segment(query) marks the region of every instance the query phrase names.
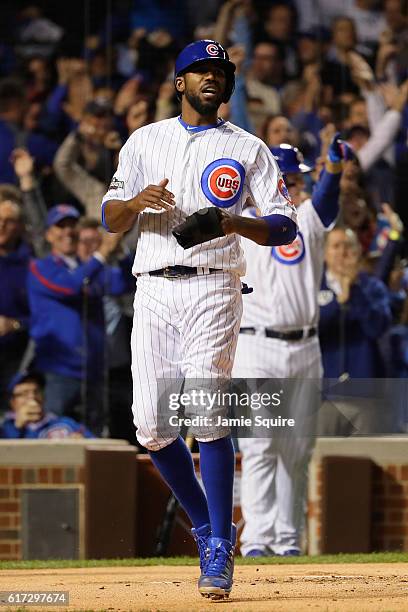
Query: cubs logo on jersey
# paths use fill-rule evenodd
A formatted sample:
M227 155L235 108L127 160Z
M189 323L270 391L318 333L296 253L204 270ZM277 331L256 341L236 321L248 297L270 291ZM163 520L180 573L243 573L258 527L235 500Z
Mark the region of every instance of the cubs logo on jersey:
M280 263L287 265L294 265L300 263L304 258L306 250L304 240L300 231L295 240L291 244L287 245L283 245L276 247L272 247L272 256Z
M226 208L233 206L240 197L243 189L245 174L244 168L238 161L227 158L223 158L211 162L205 169L201 178L201 187L204 194L209 201L216 206Z

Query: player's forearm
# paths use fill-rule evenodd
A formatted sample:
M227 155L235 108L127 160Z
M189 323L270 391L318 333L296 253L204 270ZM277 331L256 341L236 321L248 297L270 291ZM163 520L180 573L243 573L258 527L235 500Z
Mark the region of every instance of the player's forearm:
M339 199L340 187L341 169L337 172L330 171L334 165L327 162L329 169L324 169L314 189L312 197L312 203L324 226L328 227L334 222L338 215L339 211Z
M128 202L117 200L109 200L102 205L102 222L105 228L106 229L111 232L126 232L133 226L139 214L133 210L128 206Z
M235 233L251 240L261 245L268 246L277 246L291 243L295 239L297 232L297 225L289 218L283 215L278 214L274 214L267 217L252 219L235 215L231 215L231 220L229 225L225 228L226 234Z

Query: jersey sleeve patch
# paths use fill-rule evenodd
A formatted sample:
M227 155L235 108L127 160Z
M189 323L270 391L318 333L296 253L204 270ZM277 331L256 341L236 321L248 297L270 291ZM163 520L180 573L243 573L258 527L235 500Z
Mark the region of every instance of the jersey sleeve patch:
M280 194L291 204L292 204L292 200L287 187L283 178L284 177L280 177L278 181L278 189Z
M286 265L294 265L300 263L304 259L306 250L304 240L301 232L298 232L296 239L291 243L287 245L283 245L276 247L272 247L272 256L280 263Z
M121 181L119 180L115 177L114 176L109 186L109 190L114 189L123 189L124 187L124 181Z

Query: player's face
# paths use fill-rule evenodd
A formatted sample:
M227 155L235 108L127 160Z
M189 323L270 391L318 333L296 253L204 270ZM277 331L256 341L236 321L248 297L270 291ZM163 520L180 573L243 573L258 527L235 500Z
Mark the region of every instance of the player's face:
M284 177L286 185L292 200L293 204L297 207L303 202L304 198L304 192L305 186L302 174L294 173L287 173Z
M52 252L64 256L74 256L76 253L78 240L77 223L76 219L71 218L67 218L62 220L57 224L50 227L46 233L47 241L50 243Z
M226 76L224 70L210 61L200 63L194 67L194 71L185 73L184 78L184 93L185 97L192 108L201 115L205 116L213 113L217 111L222 102L224 96L226 85Z

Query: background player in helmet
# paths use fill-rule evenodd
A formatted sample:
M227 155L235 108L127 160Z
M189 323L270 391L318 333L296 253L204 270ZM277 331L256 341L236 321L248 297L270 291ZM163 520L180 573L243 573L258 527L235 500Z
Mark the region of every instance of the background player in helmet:
M210 427L193 432L199 444L201 472L205 490L205 495L196 478L190 453L176 428L162 430L158 417L158 380L167 379L205 380L229 379L231 372L242 309L240 276L245 268L237 233L266 246L290 243L296 235L296 211L285 195L284 184L276 162L261 140L216 116L219 105L228 99L234 87L234 68L224 48L215 41L204 40L193 43L182 51L176 61L175 86L182 103L181 116L143 127L135 131L121 150L118 169L102 204L102 220L109 230L123 232L139 222L139 237L133 270L138 279L132 340L132 369L134 384L133 412L139 442L147 447L153 462L173 491L193 523L193 534L198 544L202 574L199 581L199 590L204 596L227 597L232 587L233 558L235 535L232 531L232 493L234 466L234 451L228 427L215 429ZM187 249L181 248L171 231L193 213L208 207L217 207L221 212L222 237ZM249 195L258 204L263 218L251 219L241 217L243 204Z
M323 270L325 233L332 227L338 214L339 183L342 169L341 160L347 148L336 135L329 149L329 158L311 199L305 191L304 175L313 169L304 164L302 154L287 143L271 149L280 166L288 188L288 195L298 210L299 232L293 244L264 250L244 239L242 243L248 264L245 280L254 288L253 294L246 296L233 373L234 378L320 378L322 374L321 357L317 335L318 305L317 299ZM241 538L241 552L245 556L296 555L300 553L300 534L304 508L308 464L313 445L313 414L316 410L315 394L308 398L306 392L312 388L294 388L290 402L284 403L282 416L292 416L299 426L269 438L241 438L239 443L242 454L242 479L241 502L245 525ZM244 212L252 216L257 213L253 207ZM312 430L304 430L308 422Z

